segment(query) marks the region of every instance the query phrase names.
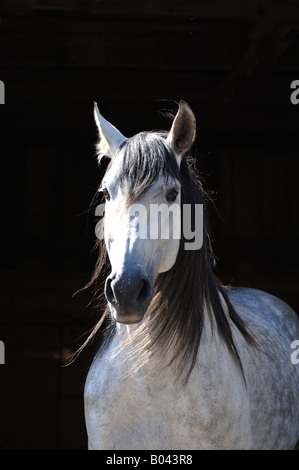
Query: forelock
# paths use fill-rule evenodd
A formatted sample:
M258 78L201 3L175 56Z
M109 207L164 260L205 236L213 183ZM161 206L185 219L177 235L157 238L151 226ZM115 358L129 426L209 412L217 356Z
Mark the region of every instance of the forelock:
M173 152L166 142L166 133L148 132L142 132L128 139L126 143L121 149L119 173L119 181L130 196L130 199L135 199L140 196L151 186L160 179L162 183L166 183L169 176L170 176L180 181L180 172Z

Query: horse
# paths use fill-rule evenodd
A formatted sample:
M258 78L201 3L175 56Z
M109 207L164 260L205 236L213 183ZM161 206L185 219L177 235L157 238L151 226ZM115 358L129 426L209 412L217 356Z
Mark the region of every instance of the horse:
M98 162L108 158L108 164L98 192L105 198L98 260L90 284L95 283L104 269L104 311L88 340L103 326L103 339L89 369L84 388L84 407L89 449L126 450L294 449L299 436L299 362L291 358L298 353L292 350L299 342L299 322L296 313L282 300L268 293L253 288L225 286L216 275L207 212L209 197L196 170L191 149L196 137L196 121L194 113L186 102L180 101L169 131L140 132L129 139L101 115L95 102L94 115L98 133L97 152ZM195 248L183 227L189 224L194 238L201 231L200 242ZM179 211L179 220L170 209L174 207L189 208L189 212ZM153 218L151 208L165 208ZM162 236L162 228L168 223L167 236ZM203 217L198 219L197 208L203 208ZM178 223L181 228L179 236L174 236Z

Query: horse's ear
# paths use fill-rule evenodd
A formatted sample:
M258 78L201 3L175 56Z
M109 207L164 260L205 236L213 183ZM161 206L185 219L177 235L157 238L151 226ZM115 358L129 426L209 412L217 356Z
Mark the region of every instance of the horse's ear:
M179 104L179 108L171 127L167 140L174 152L176 156L179 167L180 165L182 156L191 146L195 138L196 128L196 120L194 114L189 106L185 101L181 100Z
M97 156L99 163L103 156L113 157L118 149L126 139L118 130L101 115L97 106L97 103L94 103L94 116L95 120L99 133L99 141L97 144Z

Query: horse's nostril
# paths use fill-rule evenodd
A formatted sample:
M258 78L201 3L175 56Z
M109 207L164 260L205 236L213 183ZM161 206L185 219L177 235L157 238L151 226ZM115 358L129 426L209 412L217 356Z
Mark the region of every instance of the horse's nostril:
M142 306L149 302L151 295L152 290L151 285L149 280L146 276L133 278L130 276L116 278L112 276L107 278L105 286L105 295L108 302L114 306L114 307L118 305L120 307L137 305Z
M111 286L112 280L113 279L107 278L105 288L105 295L107 299L110 303L113 303L115 299L113 291Z
M151 291L151 286L149 281L147 278L143 278L141 282L142 282L142 285L139 293L137 298L137 302L139 303L143 303L147 301L150 295Z

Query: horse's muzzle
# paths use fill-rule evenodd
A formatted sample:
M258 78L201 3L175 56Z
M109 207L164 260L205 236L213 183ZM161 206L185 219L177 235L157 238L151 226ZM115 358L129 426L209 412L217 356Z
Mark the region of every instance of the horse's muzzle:
M110 309L116 321L121 323L130 324L137 323L141 321L153 297L154 292L150 281L147 276L138 274L132 275L122 273L120 276L112 274L107 278L105 286L105 295L109 303Z

